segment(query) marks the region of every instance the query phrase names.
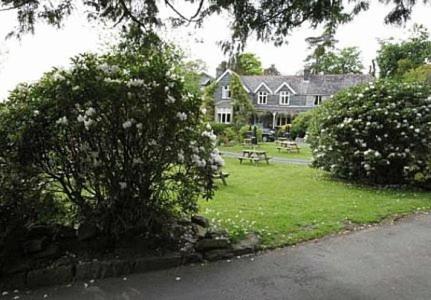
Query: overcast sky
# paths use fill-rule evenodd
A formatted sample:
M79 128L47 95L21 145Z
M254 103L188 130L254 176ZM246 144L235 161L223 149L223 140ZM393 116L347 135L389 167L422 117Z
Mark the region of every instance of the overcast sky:
M45 26L38 26L35 35L27 35L21 40L1 40L12 28L16 21L11 13L0 13L0 100L5 98L10 90L19 82L36 80L46 71L55 66L67 67L69 58L79 53L90 51L102 51L106 48L106 44L115 40L115 29L103 27L95 23L89 25L84 16L75 15L68 19L64 27L60 30ZM403 27L384 25L383 20L389 8L381 4L374 3L369 11L361 14L352 22L339 28L336 38L340 41L337 47L357 46L361 49L363 63L367 69L379 46L378 39L386 39L393 37L400 39L406 38L413 23L424 24L431 32L431 5L418 4L414 12L412 20ZM181 46L192 59L200 59L206 62L209 74L215 75L215 69L219 62L225 58L216 42L228 39L229 35L228 25L225 17L214 16L207 20L202 28L198 29L190 28L184 28L164 31L164 36ZM246 50L257 54L261 59L265 67L274 63L283 74L294 74L302 69L303 61L309 52L305 41L306 37L319 35L320 31L314 31L305 26L294 31L289 37L289 44L279 47L275 47L271 44L264 44L251 39Z

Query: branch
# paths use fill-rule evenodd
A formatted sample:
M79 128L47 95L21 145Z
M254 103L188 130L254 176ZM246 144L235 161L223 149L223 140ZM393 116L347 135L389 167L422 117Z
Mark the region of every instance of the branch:
M170 0L165 0L165 4L169 7L181 18L189 23L197 21L196 18L200 13L202 9L204 1L205 0L200 0L199 6L194 15L189 18L186 17L173 6L169 1Z
M120 3L124 11L124 14L130 17L130 19L145 29L146 29L146 25L135 16L127 6L124 0L120 0ZM124 16L119 19L121 20Z

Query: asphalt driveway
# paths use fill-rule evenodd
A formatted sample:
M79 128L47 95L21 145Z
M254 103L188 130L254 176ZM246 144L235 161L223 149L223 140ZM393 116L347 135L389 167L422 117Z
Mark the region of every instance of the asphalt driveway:
M168 270L85 283L76 283L71 286L55 287L24 293L10 294L0 299L10 299L17 294L22 299L176 299L201 299L205 300L226 299L405 299L431 299L431 215L415 215L392 225L379 226L350 234L326 238L317 242L309 242L299 246L270 251L260 255L201 265L187 266Z

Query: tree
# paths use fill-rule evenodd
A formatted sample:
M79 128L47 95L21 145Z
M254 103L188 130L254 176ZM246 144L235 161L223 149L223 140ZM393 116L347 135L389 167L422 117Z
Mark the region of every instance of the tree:
M360 57L360 50L356 47L348 47L340 50L330 51L321 55L312 62L308 67L313 74L360 74L364 68L361 62Z
M431 85L431 64L427 64L411 70L406 73L403 77L404 81L409 82L419 82L426 83Z
M276 76L281 75L281 74L276 67L275 64L270 64L272 65L268 68L264 69L263 74L265 75L269 75Z
M248 94L245 90L238 75L232 74L230 83L231 93L232 93L231 98L233 108L233 112L234 126L238 131L243 125L247 124L254 111L254 107L251 102Z
M221 44L226 51L241 50L249 37L254 33L259 41L272 41L277 45L282 44L291 31L308 22L313 27L320 25L330 28L335 28L339 24L351 21L359 13L369 9L369 0L353 0L353 5L345 5L345 1L340 0L330 1L276 0L264 0L260 1L248 0L239 1L235 0L214 1L204 0L188 0L178 1L174 4L171 0L160 1L154 0L83 0L81 6L76 4L77 1L65 0L52 1L48 0L0 0L0 11L15 12L18 24L13 34L20 35L27 32L34 32L36 24L44 22L57 27L61 26L66 18L76 9L83 6L89 18L120 24L135 23L149 31L163 24L159 13L162 5L169 8L173 14L170 19L175 26L193 23L198 26L202 25L204 20L211 15L226 12L233 16L233 20L227 20L230 24L232 40ZM403 23L410 18L417 1L381 0L378 1L392 6L389 13L385 19L385 23ZM189 3L196 5L196 10L190 17L181 13L180 8ZM427 6L431 0L422 0Z
M431 59L431 42L429 33L427 29L420 25L416 25L413 27L412 34L408 40L397 43L390 41L382 41L378 53L376 60L380 71L380 75L382 78L389 77L401 77L407 72L424 64Z
M204 61L197 59L199 60L193 60L187 61L183 64L183 68L185 72L185 77L184 75L185 82L188 88L194 91L199 92L200 90L200 81L202 73L206 71L207 67L205 62Z
M259 59L255 54L251 53L242 53L237 56L236 60L232 63L231 68L235 72L240 75L262 75L263 73L262 65L260 60Z

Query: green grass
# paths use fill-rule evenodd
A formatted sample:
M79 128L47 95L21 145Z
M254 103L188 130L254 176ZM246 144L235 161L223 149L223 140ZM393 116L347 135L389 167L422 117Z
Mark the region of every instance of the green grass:
M359 186L329 179L324 172L303 166L275 164L254 166L246 163L241 165L234 159L226 159L226 169L230 174L228 181L228 186L219 185L219 189L216 193L215 200L201 202L201 213L209 217L213 224L227 229L233 238L239 238L248 232L258 232L262 237L264 247L273 247L291 244L341 231L350 222L359 224L374 223L392 215L409 213L419 210L431 210L431 193L411 190L390 190Z
M278 151L277 146L274 142L269 142L267 143L260 143L257 149L266 151L269 156L276 157L290 158L301 159L311 159L312 154L309 145L305 144L299 144L300 149L300 153L292 152L288 152L284 150ZM243 149L249 149L252 147L240 145L242 144L238 144L233 146L222 146L218 147L220 151L235 152L239 153Z

